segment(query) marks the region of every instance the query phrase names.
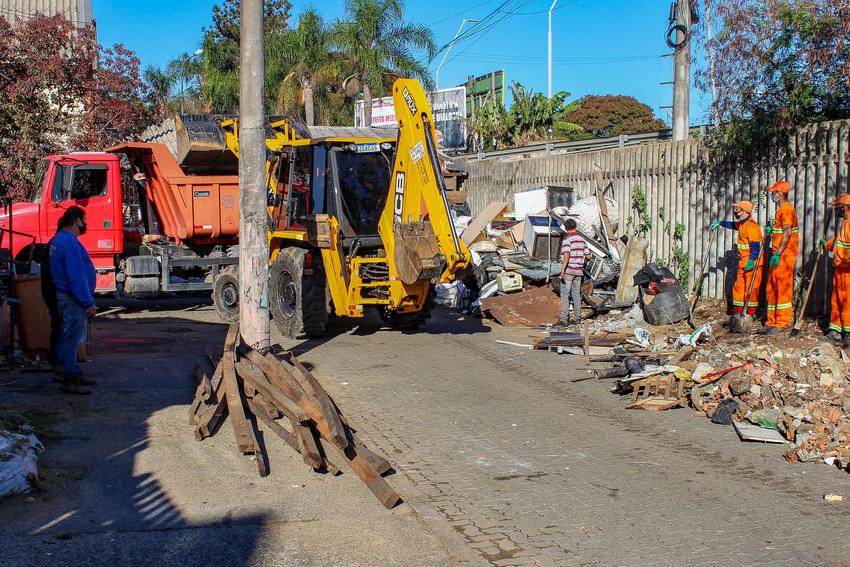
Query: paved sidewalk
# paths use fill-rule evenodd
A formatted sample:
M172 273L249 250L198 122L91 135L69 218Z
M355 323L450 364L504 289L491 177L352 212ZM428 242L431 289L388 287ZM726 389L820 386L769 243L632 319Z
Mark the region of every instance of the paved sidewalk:
M426 334L356 331L322 343L305 343L295 348L344 408L367 426L365 432L383 452L395 456L399 469L423 492L426 505L438 511L433 522L447 523L491 565L847 565L850 548L850 476L822 464L792 465L785 462L778 446L741 443L732 429L691 415L691 411L643 412L623 409L625 400L608 392L606 382L568 382L579 375L569 357L497 344L497 338L529 343L528 331L483 327L479 321L460 321L443 311L428 325ZM822 499L827 491L845 495L844 503L830 504Z
M194 393L193 366L207 350L221 349L226 326L215 320L211 307L178 309L190 301L168 301L165 310L122 311L96 320L94 360L83 368L97 383L92 396L72 397L60 393L48 374L4 374L0 380L0 403L32 412L53 431L39 465L47 491L0 501L0 565L20 566L251 565L321 566L454 565L458 563L444 543L429 530L409 505L386 511L351 471L338 477L314 474L293 451L272 434L265 435L272 475L260 479L255 464L237 452L229 422L213 438L197 443L188 422L188 407ZM412 491L398 474L391 482L403 493Z
M498 344L497 339L528 343L530 331L491 327L440 310L421 333L385 331L372 319L320 341L287 342L331 393L370 446L387 456L400 472L389 478L407 503L386 512L351 472L336 478L313 474L290 449L269 435L271 477L259 479L255 465L237 453L229 423L212 439L196 443L187 424L187 408L193 394L191 367L207 348L219 350L225 330L210 307L182 308L173 301L160 310L121 310L95 325L96 359L87 369L98 381L94 397L70 398L60 395L47 376L18 375L0 390L4 403L36 408L55 433L41 462L48 490L31 498L17 497L0 503L0 532L5 560L15 565L130 565L142 564L329 565L847 565L850 548L850 476L820 464L790 465L781 458L782 447L740 443L731 428L714 425L684 409L657 413L624 410L625 400L607 392L607 381L569 382L580 374L570 357ZM845 503L826 503L822 497L826 492L845 495Z

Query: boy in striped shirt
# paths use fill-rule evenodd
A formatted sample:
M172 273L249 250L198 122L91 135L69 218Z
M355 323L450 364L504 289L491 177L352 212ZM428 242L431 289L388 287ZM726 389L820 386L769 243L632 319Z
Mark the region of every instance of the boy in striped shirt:
M589 256L589 250L585 241L576 229L577 225L574 219L567 219L564 224L567 233L562 242L561 252L562 256L562 266L560 275L561 281L561 304L560 323L565 325L580 321L581 317L581 300L580 289L585 262ZM570 303L572 303L573 313L572 320L569 315Z

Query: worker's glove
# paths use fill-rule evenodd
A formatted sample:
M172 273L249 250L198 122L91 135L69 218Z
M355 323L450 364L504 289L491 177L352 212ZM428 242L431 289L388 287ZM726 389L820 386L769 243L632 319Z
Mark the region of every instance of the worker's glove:
M712 231L712 232L717 230L721 225L722 224L718 221L715 221L710 224L709 230Z
M827 240L825 239L820 239L818 243L819 247L824 248L827 242Z
M771 225L765 225L763 228L765 234L767 235L771 235L773 231L773 226Z
M750 271L754 270L755 266L753 259L749 259L745 265L744 270L746 271Z
M773 254L771 258L769 263L769 267L773 268L778 266L780 262L780 255L777 254Z

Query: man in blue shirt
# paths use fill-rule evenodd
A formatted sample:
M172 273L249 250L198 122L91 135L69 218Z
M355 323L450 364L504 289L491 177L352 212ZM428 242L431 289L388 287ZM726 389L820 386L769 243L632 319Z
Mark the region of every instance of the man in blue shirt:
M77 363L76 353L86 328L87 318L93 316L96 312L93 294L96 281L96 272L88 253L77 237L86 232L86 220L84 210L76 206L69 207L59 221L59 230L51 241L49 256L50 271L56 289L57 305L60 316L62 329L57 356L62 365L63 391L72 394L90 394L91 391L81 386L94 384L93 380L86 379Z

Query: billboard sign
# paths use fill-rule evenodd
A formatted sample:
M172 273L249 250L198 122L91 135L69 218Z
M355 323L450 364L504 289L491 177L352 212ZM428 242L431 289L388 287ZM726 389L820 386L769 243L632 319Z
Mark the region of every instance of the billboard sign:
M467 134L465 121L466 113L466 88L462 86L427 93L428 98L434 118L438 145L447 150L456 151L465 150ZM396 128L397 126L392 96L379 99L372 99L372 117L370 126L377 128ZM364 124L364 105L362 100L355 102L355 126L361 128Z

